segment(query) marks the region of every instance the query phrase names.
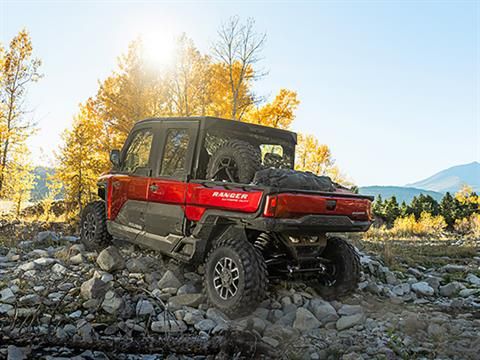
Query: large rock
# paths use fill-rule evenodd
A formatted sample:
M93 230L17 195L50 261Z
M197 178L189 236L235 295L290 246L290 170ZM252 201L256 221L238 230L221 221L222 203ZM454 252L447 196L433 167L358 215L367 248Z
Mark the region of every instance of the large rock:
M97 259L97 263L102 270L109 272L123 269L125 266L125 261L117 248L113 246L110 246L100 252Z
M433 288L429 286L427 282L422 281L422 282L415 283L411 285L412 290L416 293L425 296L431 296L434 294L434 290Z
M196 310L186 312L183 319L187 325L193 325L203 320L204 320L204 318L203 311L198 310L194 309Z
M184 294L171 297L168 302L169 308L172 310L176 310L182 308L183 306L196 307L197 307L205 301L205 300L204 296L200 293L195 293L197 294Z
M81 296L87 300L103 298L107 290L107 284L101 280L95 277L94 277L84 282L81 286Z
M136 308L136 312L137 316L142 316L149 315L154 313L154 308L152 304L149 300L144 299L140 299L137 303Z
M451 297L457 294L464 286L460 283L456 281L455 281L443 286L440 286L439 291L440 295L443 296L447 297Z
M441 270L448 273L463 272L468 268L465 265L449 264L442 267Z
M153 321L151 325L151 330L155 332L164 333L174 333L185 332L187 329L187 325L181 320L172 319L166 320L167 319L162 319L158 321Z
M214 321L218 324L223 323L227 323L229 320L228 316L219 310L215 308L209 308L206 313L206 317Z
M363 312L363 310L361 306L359 305L351 305L345 304L341 306L338 311L338 314L344 316L348 316L358 314Z
M324 324L330 322L336 321L339 317L334 307L328 302L317 298L310 301L309 308L319 321Z
M130 273L143 273L147 271L147 267L143 261L141 259L131 258L126 263L126 267Z
M8 353L7 358L9 360L21 360L28 359L29 355L30 355L31 349L28 347L19 347L12 345L8 345L7 355Z
M0 302L2 303L11 304L15 302L16 298L16 297L13 291L9 288L6 288L0 291Z
M295 320L293 324L293 328L297 329L302 332L308 331L317 328L321 325L320 321L316 318L314 314L308 310L304 308L298 308L296 312L296 316Z
M199 331L203 331L208 332L214 329L216 325L216 324L213 320L209 319L205 319L201 320L194 325L195 329Z
M115 291L109 290L105 295L104 302L103 300L102 307L107 313L112 314L116 314L122 310L123 310L125 304L122 297L121 297L114 292Z
M402 283L398 285L397 285L392 288L392 292L396 295L398 296L402 296L406 295L410 293L410 284L406 283Z
M475 275L476 274L470 273L469 273L466 278L466 281L473 285L478 286L480 287L480 278Z
M362 313L358 313L353 315L347 316L343 316L339 319L338 319L336 323L336 327L338 331L344 330L363 323L365 319L365 315Z
M177 278L172 271L168 270L167 270L163 276L158 282L157 284L160 289L170 288L174 288L178 289L182 284Z

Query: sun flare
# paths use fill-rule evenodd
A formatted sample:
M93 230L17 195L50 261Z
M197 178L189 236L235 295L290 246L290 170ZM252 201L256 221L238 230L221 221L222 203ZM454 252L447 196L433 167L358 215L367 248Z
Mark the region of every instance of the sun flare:
M142 51L144 59L150 66L156 69L160 69L168 67L172 65L174 61L175 45L174 37L170 33L154 32L146 32L141 35L143 51Z

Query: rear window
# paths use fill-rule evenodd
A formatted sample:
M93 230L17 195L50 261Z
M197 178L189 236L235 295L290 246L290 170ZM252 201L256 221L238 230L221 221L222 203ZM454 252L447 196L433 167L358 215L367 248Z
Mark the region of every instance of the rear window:
M266 167L283 168L293 168L294 164L294 147L290 144L279 139L273 139L267 136L255 135L249 134L246 136L243 134L223 132L209 131L206 136L204 146L210 157L223 145L230 140L237 139L248 142L259 151L261 155L262 165Z

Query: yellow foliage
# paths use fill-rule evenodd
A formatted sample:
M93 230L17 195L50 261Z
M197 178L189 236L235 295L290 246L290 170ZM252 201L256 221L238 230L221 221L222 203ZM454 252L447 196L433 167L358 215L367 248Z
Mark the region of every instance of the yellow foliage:
M93 199L96 191L96 184L98 176L109 168L108 152L104 148L103 137L104 139L104 129L102 121L98 119L95 113L92 100L88 100L86 104L81 105L78 115L74 118L73 128L64 133L64 145L58 158L59 165L56 173L59 180L64 184L65 198L67 205L71 203L76 205L74 210L81 210L84 205Z
M8 165L17 156L22 156L16 153L18 149L22 149L29 136L33 134L33 125L25 116L24 102L28 84L37 80L41 77L37 70L41 64L40 60L33 58L33 48L31 38L26 30L21 30L11 41L6 52L0 45L0 164L0 197L6 196L6 187L8 187L6 176L7 168L15 165Z
M455 198L462 204L465 205L472 204L476 204L480 206L480 196L476 195L471 186L465 185L463 185L461 189L455 194Z
M480 239L480 214L476 213L467 218L459 219L455 220L454 228L457 233L464 235L469 235L477 239Z
M445 229L446 229L447 225L443 217L439 215L438 216L434 216L429 213L424 211L421 215L417 222L414 215L412 214L408 216L404 217L397 218L394 222L394 226L391 230L394 235L398 236L409 236L413 235L424 236L438 236L442 234Z
M17 145L14 152L13 157L9 163L7 164L5 176L5 186L4 191L5 197L13 202L15 216L19 216L24 204L30 199L31 191L33 188L34 182L33 167L30 160L30 153L24 144L20 145Z
M272 103L268 103L261 107L247 112L245 115L244 121L251 123L283 129L288 129L295 118L295 112L300 102L297 98L297 93L286 89L281 89L279 93L275 98Z

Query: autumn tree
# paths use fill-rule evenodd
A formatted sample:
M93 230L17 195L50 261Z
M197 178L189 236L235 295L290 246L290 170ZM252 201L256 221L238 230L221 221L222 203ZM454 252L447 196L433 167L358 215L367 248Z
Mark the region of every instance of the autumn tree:
M17 217L19 217L24 204L29 201L34 184L33 166L30 159L30 153L24 144L17 145L16 151L13 154L11 160L7 165L5 169L4 186L4 191L5 197L12 201L14 208L14 212Z
M293 91L285 89L281 89L279 93L272 102L256 108L246 113L244 121L271 127L285 129L289 129L295 118L295 112L300 102L297 97L297 93Z
M177 41L177 45L174 64L171 70L167 74L169 110L169 115L181 116L206 115L208 110L208 106L211 100L210 95L211 88L209 85L211 78L210 61L209 57L201 54L192 41L184 33Z
M33 131L33 124L26 118L24 104L28 86L29 84L38 80L41 76L39 72L39 68L41 64L40 60L33 57L33 46L29 35L26 30L21 30L11 41L7 50L0 50L0 101L1 105L0 110L0 196L5 195L4 191L6 179L6 173L9 162L15 158L15 153L24 149L24 144L28 137ZM18 168L15 165L10 168Z
M82 210L83 206L95 197L97 177L109 168L108 152L104 151L97 151L103 147L101 134L104 126L95 112L93 99L89 99L86 103L81 105L78 115L75 117L72 129L64 132L64 144L58 157L58 161L59 165L56 173L59 179L64 185L65 201L69 204L74 204L73 210Z
M121 56L118 60L118 70L101 83L95 102L96 112L105 124L108 135L105 140L111 139L109 148L115 148L121 145L135 122L145 118L158 116L169 113L167 90L165 79L165 74L152 70L143 57L143 44L141 39L137 39L130 44L127 54Z
M246 23L241 23L239 17L231 17L229 21L223 24L218 32L218 39L214 44L212 49L214 56L219 63L218 70L222 71L226 71L228 91L226 98L230 107L230 111L229 118L236 120L240 120L255 102L256 99L251 89L251 83L263 75L255 67L260 59L260 54L264 46L266 39L266 34L260 34L255 31L253 19L247 19Z

